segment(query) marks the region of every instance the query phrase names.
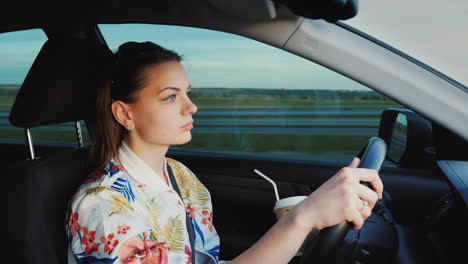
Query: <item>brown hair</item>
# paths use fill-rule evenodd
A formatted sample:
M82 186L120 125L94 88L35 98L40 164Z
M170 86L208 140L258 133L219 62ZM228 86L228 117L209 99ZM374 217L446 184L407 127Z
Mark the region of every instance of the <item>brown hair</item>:
M96 165L97 169L103 169L112 158L117 157L119 147L126 133L126 129L115 119L111 109L112 101L119 100L128 103L132 102L136 100L135 96L136 92L142 88L145 80L144 71L148 66L160 63L172 61L180 62L182 58L176 53L151 42L126 42L120 46L110 67L109 66L108 81L98 91L96 103L96 122L92 129L92 136L93 144L91 148L91 159Z

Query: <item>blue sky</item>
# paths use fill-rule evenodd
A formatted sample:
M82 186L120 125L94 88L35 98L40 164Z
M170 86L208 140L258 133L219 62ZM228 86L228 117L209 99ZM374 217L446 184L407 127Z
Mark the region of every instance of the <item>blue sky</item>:
M226 87L314 89L367 89L359 84L327 69L291 54L252 40L224 33L198 29L169 26L127 25L100 26L110 47L114 50L122 43L129 40L138 41L149 40L176 51L185 57L183 63L194 87ZM468 1L458 0L422 0L402 1L360 0L359 16L345 22L374 36L432 66L466 85L468 81ZM2 34L0 38L0 84L16 84L22 82L33 60L46 38L42 31L34 30L25 32Z
M250 39L231 34L202 29L188 28L173 26L136 25L101 25L100 27L111 49L115 52L119 45L126 41L144 41L148 40L175 51L184 56L183 64L189 76L193 87L267 88L306 89L314 88L321 89L366 89L359 84L307 60L270 46Z

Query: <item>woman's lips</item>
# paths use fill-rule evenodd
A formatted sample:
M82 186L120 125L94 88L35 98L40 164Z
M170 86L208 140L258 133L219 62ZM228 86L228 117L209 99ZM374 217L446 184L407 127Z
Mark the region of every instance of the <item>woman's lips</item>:
M193 121L190 122L182 126L181 127L181 128L186 129L192 129L193 127Z

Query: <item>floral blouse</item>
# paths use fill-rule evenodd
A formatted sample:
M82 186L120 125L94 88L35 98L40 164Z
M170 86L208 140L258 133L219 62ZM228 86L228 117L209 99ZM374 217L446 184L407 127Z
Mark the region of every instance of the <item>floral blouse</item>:
M77 263L137 263L154 264L158 263L169 264L190 264L193 250L196 263L225 263L218 261L220 241L212 222L212 208L210 194L206 188L189 169L179 162L169 158L165 159L166 165L171 166L182 197L175 192L170 183L167 185L160 176L138 157L122 142L118 158L110 161L104 170L94 172L75 194L69 205L66 228L69 241L69 260L71 253L75 256ZM187 212L195 233L195 250L191 248L186 223L186 212Z

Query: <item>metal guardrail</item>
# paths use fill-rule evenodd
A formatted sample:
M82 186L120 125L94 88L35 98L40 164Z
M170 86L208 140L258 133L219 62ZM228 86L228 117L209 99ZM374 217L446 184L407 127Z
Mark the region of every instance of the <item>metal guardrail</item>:
M375 135L378 129L379 121L382 110L392 106L329 106L307 107L248 107L230 108L212 107L200 108L198 112L194 115L194 128L193 133L248 133L309 134L350 134ZM74 129L74 123L65 123L43 127L34 128L34 130L53 131L65 131ZM8 119L9 113L9 109L0 109L0 129L7 129L12 127Z

